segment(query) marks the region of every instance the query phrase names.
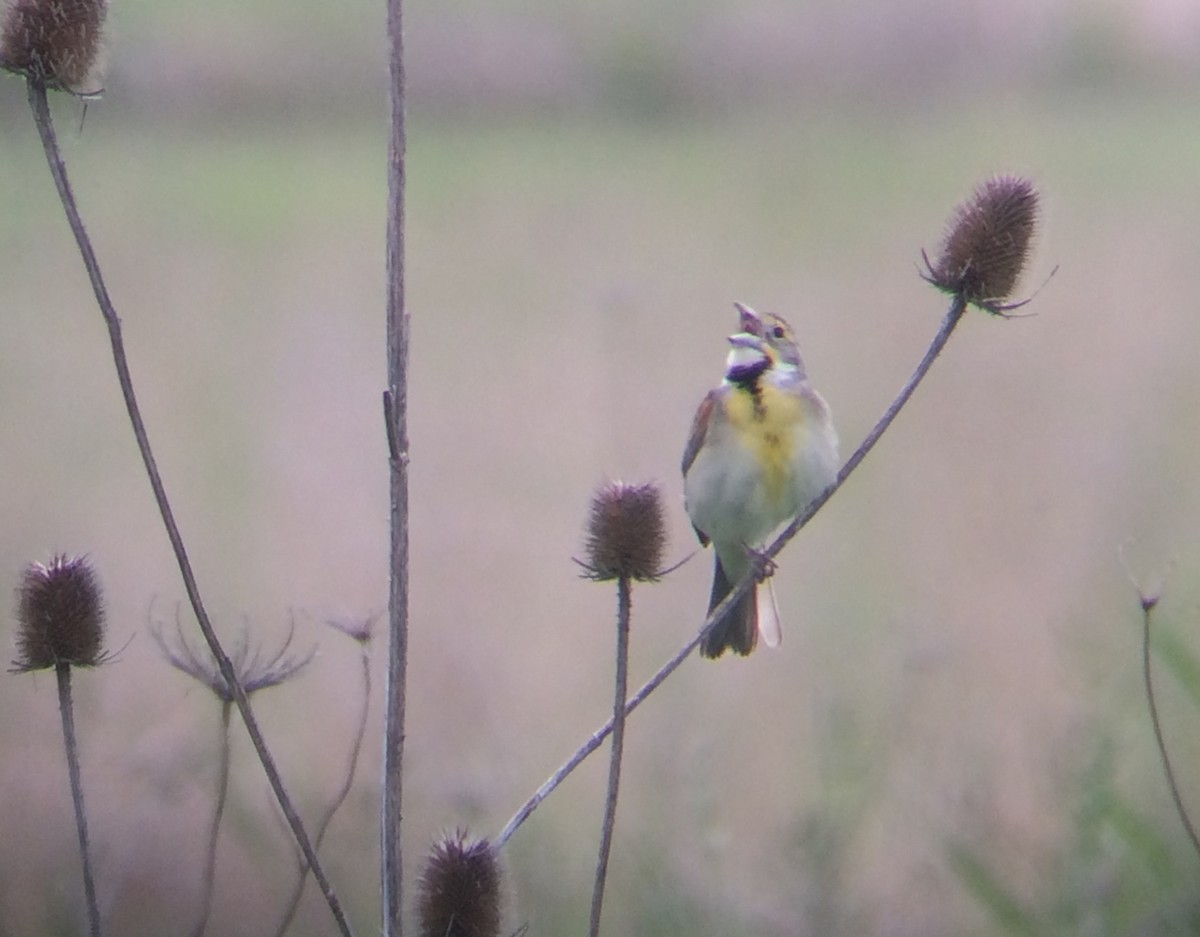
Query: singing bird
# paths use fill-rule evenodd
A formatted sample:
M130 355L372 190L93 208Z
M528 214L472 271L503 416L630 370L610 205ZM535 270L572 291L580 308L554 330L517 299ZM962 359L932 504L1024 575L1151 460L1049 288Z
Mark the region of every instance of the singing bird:
M709 609L710 613L758 561L757 552L771 533L798 513L837 479L838 440L826 402L811 386L791 328L782 317L770 313L764 318L745 305L736 302L742 331L730 336L724 381L704 398L696 414L682 460L686 509L702 545L714 544L715 566ZM729 648L742 656L752 653L760 633L768 646L777 646L783 638L768 581L768 601L760 605L757 586L748 591L715 622L700 646L706 658L718 658Z

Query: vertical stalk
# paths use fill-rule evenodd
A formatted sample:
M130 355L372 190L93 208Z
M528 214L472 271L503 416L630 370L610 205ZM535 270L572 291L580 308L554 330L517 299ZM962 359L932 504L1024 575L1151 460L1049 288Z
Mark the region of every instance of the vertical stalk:
M390 463L390 562L389 629L384 750L383 755L383 800L381 822L382 930L385 937L401 937L402 865L401 828L402 761L404 740L408 623L408 485L407 380L409 345L409 319L405 305L404 274L404 211L406 143L402 0L386 0L390 74L391 132L388 157L388 196L386 262L387 286L387 389L383 395Z
M222 700L221 706L218 773L213 812L209 826L202 883L201 910L196 924L191 932L191 937L202 937L206 930L211 915L215 885L216 856L220 827L227 798L230 772L231 752L230 728L232 712L232 700Z
M626 575L618 578L618 606L616 668L610 762L600 846L595 878L590 918L590 937L598 937L608 865L614 829L623 747L626 711L628 656L631 604L631 581Z
M89 937L101 937L100 919L90 855L90 850L73 713L71 686L71 665L61 661L55 666L60 711L61 715L69 777L81 855L85 897L89 922Z

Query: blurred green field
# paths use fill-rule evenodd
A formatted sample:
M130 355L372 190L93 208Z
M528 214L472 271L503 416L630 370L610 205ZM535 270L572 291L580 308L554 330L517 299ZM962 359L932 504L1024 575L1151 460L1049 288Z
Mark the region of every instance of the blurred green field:
M613 594L576 575L588 497L606 477L660 481L670 503L673 558L695 548L681 505L678 458L695 403L720 376L734 299L789 315L850 452L904 381L939 323L945 302L916 276L922 248L935 248L951 206L991 171L1028 173L1044 191L1044 225L1025 288L1040 291L1023 319L970 316L912 403L858 474L783 556L777 580L786 643L745 661L689 662L631 720L606 911L606 933L717 935L1179 934L1196 931L1195 864L1170 806L1141 699L1138 602L1117 555L1148 578L1171 568L1157 624L1196 650L1200 514L1197 468L1200 104L1189 90L1140 82L1083 89L1070 82L847 102L853 94L703 108L670 94L648 108L516 104L491 112L433 92L410 103L407 281L412 324L412 615L406 793L407 888L436 833L459 825L489 836L609 711ZM163 67L163 94L118 64L104 102L55 107L77 193L121 316L152 439L211 610L231 636L248 620L271 643L295 616L299 643L321 651L304 676L257 699L267 734L307 815L334 793L356 703L356 648L318 623L328 615L376 613L386 605L386 463L382 416L385 134L376 48L335 91L374 82L376 97L349 107L295 84L264 66L271 94L200 85L189 100ZM182 593L123 415L104 335L14 79L0 85L0 590L11 595L22 565L55 550L90 553L106 585L115 664L77 678L85 783L109 932L132 935L181 931L191 923L215 756L216 704L159 660L145 627L171 618ZM81 899L51 678L6 675L0 690L0 934L72 933ZM507 863L510 931L528 921L531 936L584 931L605 767L597 756L516 834ZM233 808L221 847L212 933L258 935L270 927L289 888L293 856L247 745L237 740ZM328 868L361 934L376 929L379 705L358 786L327 840ZM701 554L659 585L635 591L633 680L644 679L700 625L712 560ZM162 3L121 20L114 56L170 25L214 57L219 26ZM1191 803L1200 804L1194 703L1165 671L1160 704ZM365 48L358 11L295 23L296 33ZM294 934L329 934L328 914L313 893ZM409 39L434 34L418 5Z

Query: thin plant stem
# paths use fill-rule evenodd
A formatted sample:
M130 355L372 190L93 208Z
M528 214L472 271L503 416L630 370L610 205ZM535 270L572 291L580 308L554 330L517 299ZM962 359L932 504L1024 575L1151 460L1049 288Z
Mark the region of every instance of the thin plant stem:
M388 649L384 739L382 765L381 860L382 934L386 937L402 937L402 848L401 841L403 754L405 731L405 703L408 639L409 522L408 515L408 371L410 322L405 300L406 83L403 38L403 0L386 0L389 71L390 125L387 178L386 274L387 278L386 323L387 387L384 396L384 411L389 453L389 489L390 515Z
M203 872L200 915L191 932L191 937L201 937L204 933L211 915L215 885L216 854L220 827L227 798L231 758L230 729L232 710L232 702L222 699L221 707L218 772L213 812L207 837L205 863Z
M79 214L53 126L44 81L28 78L28 97L50 170L107 328L119 384L141 457L194 614L221 673L232 692L236 705L274 794L300 848L310 863L342 937L352 937L352 932L336 894L317 858L300 818L287 792L231 661L219 642L201 598L192 567L156 464L134 390L125 350L120 321L108 293L92 244Z
M825 493L824 500L828 499L865 458L908 401L945 347L967 308L967 303L961 294L955 294L940 327L918 366L890 406L863 441L843 466L834 485ZM774 542L775 552L782 548L824 502L819 499L797 518Z
M619 576L618 585L617 645L611 753L600 844L594 884L590 918L590 937L599 937L603 899L614 828L624 741L631 605L631 582L627 576Z
M361 645L361 664L362 700L357 727L352 746L347 759L346 769L342 784L317 826L313 841L316 848L320 848L333 817L345 802L352 787L365 736L368 718L371 691L370 655L366 643ZM276 937L283 937L295 917L306 886L309 867L300 855L298 877L280 923L275 932Z
M69 778L82 863L83 883L91 937L99 937L102 933L93 872L91 862L89 841L74 720L71 684L71 664L59 661L55 668L60 712L61 716Z
M1152 676L1150 639L1152 611L1155 603L1142 599L1143 617L1142 656L1144 685L1156 743L1173 803L1186 833L1195 851L1200 855L1200 839L1183 801L1163 733L1157 706Z
M842 467L835 481L789 524L763 552L764 557L773 558L780 552L845 483L886 431L922 381L949 340L968 306L962 295L955 295L939 329L913 373L871 431ZM613 731L614 719L610 720L593 733L537 790L517 811L493 841L495 848L500 849L537 808L604 740ZM669 676L689 657L712 627L739 598L756 583L755 574L752 570L740 580L720 604L712 610L698 633L686 643L625 703L624 712L627 717Z

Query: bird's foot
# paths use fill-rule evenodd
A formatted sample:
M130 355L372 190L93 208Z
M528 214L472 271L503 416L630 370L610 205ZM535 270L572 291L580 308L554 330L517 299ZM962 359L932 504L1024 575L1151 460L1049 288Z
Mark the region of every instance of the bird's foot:
M746 545L746 553L753 569L756 581L760 583L773 576L778 568L774 560L763 551Z

